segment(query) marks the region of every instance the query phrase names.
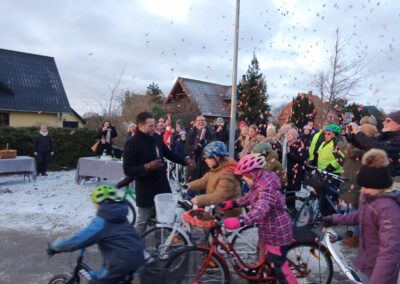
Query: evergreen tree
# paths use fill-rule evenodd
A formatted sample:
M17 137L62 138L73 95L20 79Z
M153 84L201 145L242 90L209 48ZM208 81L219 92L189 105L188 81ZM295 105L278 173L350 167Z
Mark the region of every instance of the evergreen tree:
M293 98L292 103L292 111L289 120L295 124L297 128L302 129L304 125L306 125L308 121L313 121L315 116L316 111L315 108L314 103L309 99L307 95L303 94L299 94L296 98Z
M146 95L151 97L152 102L160 104L163 101L164 97L163 93L159 87L157 83L152 82L147 88L146 93Z
M267 90L267 86L263 75L260 71L258 61L255 54L254 54L246 74L242 76L242 80L240 82L238 86L238 102L237 104L238 120L243 120L251 124L256 123L261 119L266 119L270 115L269 113L270 107L267 103L268 97Z

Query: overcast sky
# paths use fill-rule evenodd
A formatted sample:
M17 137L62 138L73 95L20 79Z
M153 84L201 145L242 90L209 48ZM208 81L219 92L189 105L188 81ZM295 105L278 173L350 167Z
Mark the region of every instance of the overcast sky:
M81 114L99 109L99 97L110 95L110 86L114 87L122 71L120 89L143 92L149 83L156 82L167 96L177 76L230 85L232 81L233 30L236 0L79 0L34 0L2 0L0 4L2 35L0 39L0 48L50 56L55 58L71 106ZM400 108L400 4L398 0L317 1L241 0L238 79L245 73L255 50L262 71L267 81L271 104L275 106L288 101L299 92L316 91L310 84L313 74L328 68L334 42L335 29L339 27L343 38L351 40L345 52L348 62L359 56L364 57L367 65L365 69L366 81L356 92L359 96L353 99L365 105L376 105L388 111Z

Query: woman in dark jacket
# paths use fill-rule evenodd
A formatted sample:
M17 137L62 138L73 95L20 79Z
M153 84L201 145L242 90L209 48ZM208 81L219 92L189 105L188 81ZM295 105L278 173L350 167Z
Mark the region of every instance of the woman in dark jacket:
M48 134L48 130L46 125L42 125L39 132L35 137L34 142L34 154L36 158L37 166L37 171L38 175L47 176L46 171L47 171L47 167L50 155L54 155L52 140Z
M98 146L96 151L97 155L102 155L105 149L107 155L111 155L112 153L112 138L118 137L117 136L117 132L115 128L113 127L109 121L105 121L102 127L97 136L97 139L101 141L100 142Z
M298 132L294 129L289 129L287 136L288 141L287 158L287 191L300 191L305 172L304 166L308 158L308 153L303 143L299 138ZM286 205L289 207L294 207L296 204L292 203Z

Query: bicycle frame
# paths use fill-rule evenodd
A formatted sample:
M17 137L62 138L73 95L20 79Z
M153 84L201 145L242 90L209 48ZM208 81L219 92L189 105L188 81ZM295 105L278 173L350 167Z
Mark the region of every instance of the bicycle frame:
M75 267L72 275L69 275L70 279L67 283L67 284L71 284L76 282L74 281L80 282L80 276L84 277L87 280L91 280L94 275L94 271L86 264L83 261L84 256L86 251L86 249L81 249L78 256L77 263Z
M233 267L238 276L244 279L249 280L257 281L262 279L264 281L275 280L275 276L268 276L265 272L264 267L266 266L270 268L266 261L266 255L264 249L261 248L259 255L260 255L257 265L247 266L233 247L231 242L229 242L223 233L221 228L218 227L211 230L210 233L212 240L210 246L198 245L196 246L208 250L208 254L201 267L198 272L198 276L202 276L208 267L211 260L213 254L215 254L223 261L225 261L218 249L219 248L226 252ZM218 238L221 237L226 242L223 242ZM252 275L247 274L245 271L251 272Z
M347 278L355 283L362 283L360 279L353 269L352 268L348 266L346 262L341 260L337 253L335 251L332 245L332 243L336 242L339 238L334 230L330 228L325 228L323 235L322 241L325 246L328 250L331 256L339 267L341 271L345 274Z

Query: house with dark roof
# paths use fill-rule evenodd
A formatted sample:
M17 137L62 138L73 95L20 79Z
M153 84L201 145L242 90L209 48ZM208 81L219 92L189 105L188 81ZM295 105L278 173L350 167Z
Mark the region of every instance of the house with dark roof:
M74 128L83 126L84 120L71 108L59 74L57 68L54 58L46 56L32 54L2 49L0 49L0 126L20 127L37 126L44 124L50 127L70 127Z
M194 105L193 115L198 115L202 114L206 119L210 121L218 117L222 117L228 119L230 118L230 104L232 88L231 86L202 81L188 78L178 77L167 97L165 103L168 106L180 106L173 109L179 112L180 108L183 112L187 110L186 106L190 104Z

